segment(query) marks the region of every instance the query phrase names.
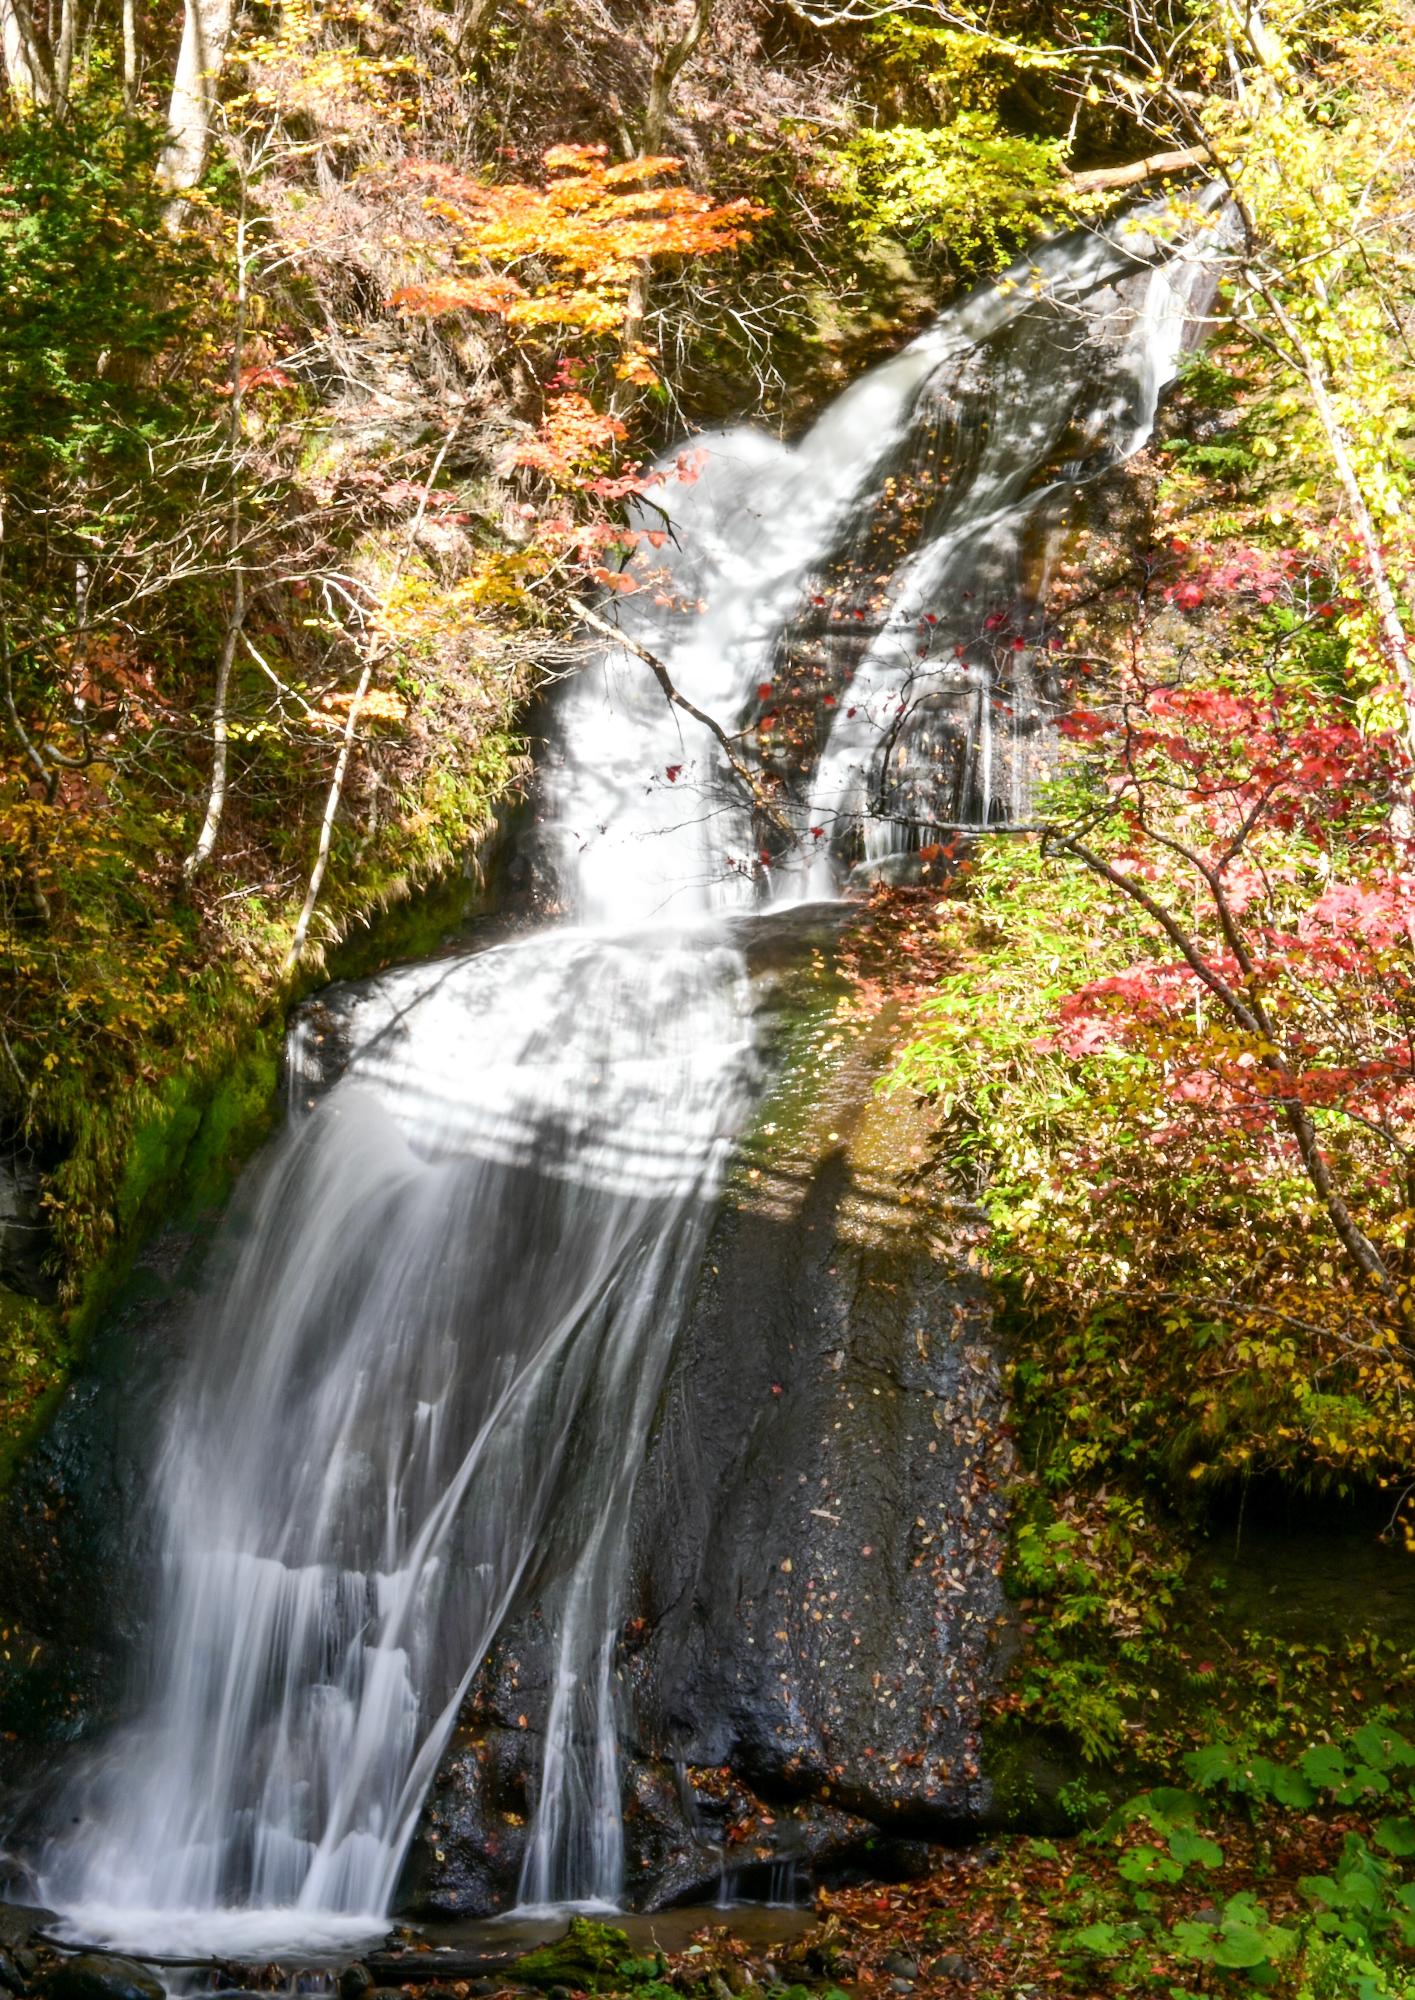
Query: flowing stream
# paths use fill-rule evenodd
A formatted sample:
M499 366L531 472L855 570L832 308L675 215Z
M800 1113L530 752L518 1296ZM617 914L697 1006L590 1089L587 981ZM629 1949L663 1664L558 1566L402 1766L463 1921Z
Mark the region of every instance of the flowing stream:
M732 1144L749 1116L759 1070L740 924L782 903L836 896L854 868L877 867L943 829L1017 817L1048 754L1051 694L1041 613L1048 569L1083 487L1142 446L1210 281L1201 252L1162 250L1140 220L1117 233L1058 239L844 392L794 449L747 428L696 439L687 480L671 461L641 524L655 533L634 561L640 589L614 600L625 631L665 660L676 686L729 730L772 730L772 708L799 689L813 721L779 769L781 811L765 826L707 730L670 705L640 657L617 647L561 690L537 784L536 850L555 915L527 937L371 980L344 1003L333 1062L315 1009L291 1031L287 1128L249 1178L168 1407L151 1500L160 1557L146 1662L127 1723L80 1762L39 1869L41 1892L78 1935L145 1951L276 1955L348 1945L384 1927L419 1812L471 1678L513 1602L535 1588L553 1620L557 1669L521 1898L527 1904L615 1905L623 1871L614 1670L630 1501Z

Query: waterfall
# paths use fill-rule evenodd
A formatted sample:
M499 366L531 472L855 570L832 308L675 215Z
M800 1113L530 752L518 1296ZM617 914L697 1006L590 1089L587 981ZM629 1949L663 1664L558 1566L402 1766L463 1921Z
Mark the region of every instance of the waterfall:
M1152 212L1112 231L1047 244L846 391L793 449L749 428L700 437L639 510L644 537L615 610L627 637L666 661L675 685L726 728L770 743L773 706L798 701L794 747L761 759L781 805L765 827L712 735L666 699L637 653L615 646L561 690L537 784L535 845L558 915L528 936L373 979L337 1003L337 1036L308 1009L290 1033L291 1116L235 1204L168 1408L151 1497L156 1575L148 1655L127 1722L73 1771L59 1834L39 1857L40 1889L78 1935L137 1949L271 1955L348 1944L383 1928L418 1815L469 1683L510 1608L533 1590L552 1624L556 1670L521 1895L527 1902L614 1905L622 1892L615 1674L630 1501L733 1142L749 1114L759 1068L740 926L747 914L837 893L853 868L879 866L941 829L1019 816L1046 757L1054 690L1039 625L1049 565L1083 487L1142 446L1210 278L1202 246L1164 247Z

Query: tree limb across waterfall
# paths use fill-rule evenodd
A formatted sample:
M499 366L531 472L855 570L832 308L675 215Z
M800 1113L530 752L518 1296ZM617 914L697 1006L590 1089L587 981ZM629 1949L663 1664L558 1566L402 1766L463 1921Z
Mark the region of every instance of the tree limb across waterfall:
M635 656L648 666L670 703L682 710L707 729L717 742L736 779L747 791L754 805L772 826L794 842L797 832L777 803L767 793L758 775L738 756L731 739L718 721L677 690L665 665L654 653L589 607L580 605L580 615L588 626Z
M1197 144L1186 148L1158 153L1116 167L1090 170L1069 175L1069 186L1074 193L1103 192L1128 186L1151 178L1212 164L1213 156L1207 144Z

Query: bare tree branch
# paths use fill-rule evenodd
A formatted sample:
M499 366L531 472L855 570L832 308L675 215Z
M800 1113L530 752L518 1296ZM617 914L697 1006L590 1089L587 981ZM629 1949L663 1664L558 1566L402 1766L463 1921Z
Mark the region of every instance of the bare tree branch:
M718 744L733 775L749 795L754 806L773 827L794 842L797 832L780 807L764 788L759 777L738 755L731 739L718 721L677 690L663 661L650 650L589 607L580 605L579 614L585 624L647 665L670 703L682 710L706 729Z
M1070 188L1077 194L1104 192L1137 184L1149 179L1212 165L1213 156L1207 144L1201 143L1186 148L1157 153L1121 166L1070 174Z

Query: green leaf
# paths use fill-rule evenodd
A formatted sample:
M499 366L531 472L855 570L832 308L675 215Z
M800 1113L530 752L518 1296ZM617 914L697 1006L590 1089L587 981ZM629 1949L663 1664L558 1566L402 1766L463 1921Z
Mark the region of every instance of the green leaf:
M1256 1967L1271 1962L1267 1932L1260 1932L1244 1926L1224 1927L1217 1939L1214 1950L1214 1962L1223 1967L1235 1969Z
M1133 1883L1147 1883L1153 1881L1174 1882L1181 1879L1184 1871L1180 1863L1153 1846L1141 1845L1125 1852L1119 1860L1118 1871L1124 1879Z
M1310 1900L1323 1903L1334 1911L1356 1910L1369 1913L1377 1907L1379 1896L1377 1885L1368 1875L1353 1870L1336 1877L1325 1875L1302 1877L1299 1883L1300 1891Z
M1287 1766L1275 1765L1271 1789L1273 1798L1280 1804L1301 1810L1312 1806L1316 1801L1317 1794L1311 1783L1298 1771Z
M1415 1767L1415 1746L1397 1731L1386 1725L1368 1722L1356 1731L1352 1740L1355 1748L1365 1763L1379 1771Z
M1184 1920L1174 1924L1170 1933L1170 1941L1177 1955L1202 1964L1213 1963L1218 1937L1217 1927Z
M1201 1791L1213 1790L1217 1785L1231 1781L1233 1776L1240 1768L1240 1758L1232 1745L1217 1743L1203 1746L1185 1755L1182 1761L1187 1774Z
M1168 1842L1171 1855L1182 1868L1194 1864L1209 1868L1220 1866L1224 1858L1223 1849L1215 1840L1189 1829L1177 1828L1169 1833Z
M1118 1956L1131 1941L1120 1927L1106 1922L1096 1922L1068 1935L1065 1940L1066 1946L1087 1952L1098 1957Z
M1365 1793L1384 1794L1391 1789L1389 1778L1383 1772L1368 1765L1362 1764L1357 1766L1345 1782L1333 1788L1334 1795L1338 1803L1347 1804L1354 1803Z
M1331 1789L1343 1784L1347 1779L1349 1767L1346 1757L1335 1744L1312 1745L1303 1755L1300 1765L1301 1773L1315 1786Z
M1415 1855L1415 1820L1406 1815L1384 1817L1376 1826L1373 1836L1376 1844L1392 1855L1402 1858Z
M1193 1792L1173 1787L1154 1787L1134 1803L1145 1803L1147 1814L1153 1820L1157 1815L1170 1824L1189 1823L1198 1817L1201 1801Z

